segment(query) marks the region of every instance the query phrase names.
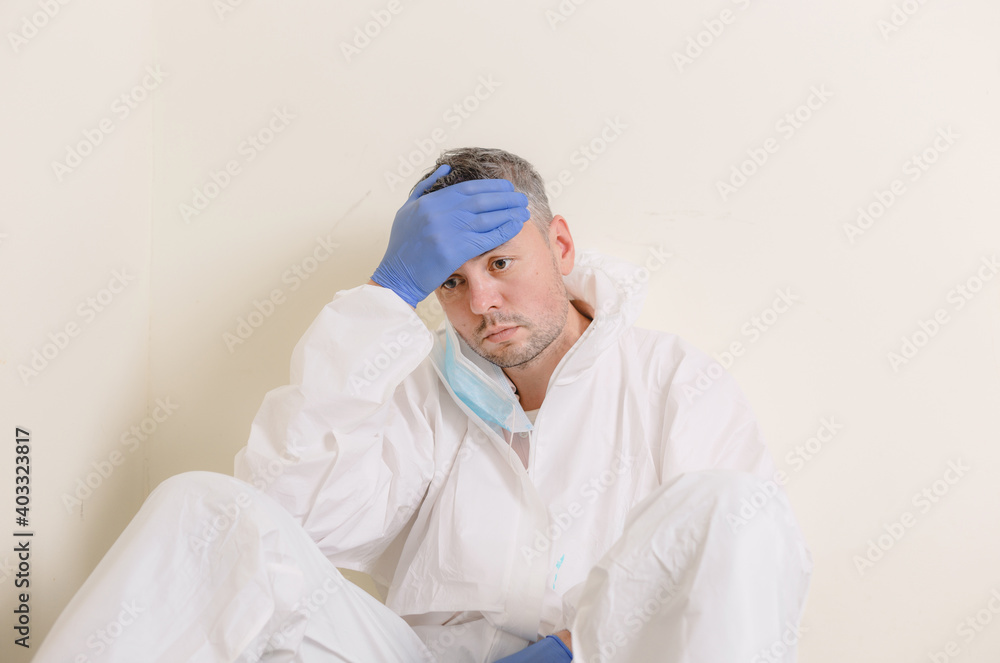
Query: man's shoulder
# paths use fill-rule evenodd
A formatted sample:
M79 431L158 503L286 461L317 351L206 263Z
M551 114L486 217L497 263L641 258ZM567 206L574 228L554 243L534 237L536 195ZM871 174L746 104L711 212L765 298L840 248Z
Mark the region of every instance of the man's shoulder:
M622 351L638 360L638 365L651 373L651 384L666 387L673 383L697 379L699 375L707 373L724 373L723 367L709 354L691 342L675 333L665 331L632 326L621 337Z
M637 326L632 326L622 334L622 341L629 344L637 351L653 360L678 361L689 355L698 360L709 358L707 354L699 348L676 333L660 330L650 329Z

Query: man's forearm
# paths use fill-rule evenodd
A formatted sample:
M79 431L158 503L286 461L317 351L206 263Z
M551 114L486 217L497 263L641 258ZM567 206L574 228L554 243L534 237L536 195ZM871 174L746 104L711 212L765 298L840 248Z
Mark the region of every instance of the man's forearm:
M554 634L557 637L568 647L572 653L572 640L570 631L565 629Z

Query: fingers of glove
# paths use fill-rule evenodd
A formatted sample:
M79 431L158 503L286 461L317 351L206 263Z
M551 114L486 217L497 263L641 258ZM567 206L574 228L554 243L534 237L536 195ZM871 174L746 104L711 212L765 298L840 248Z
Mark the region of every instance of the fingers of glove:
M527 206L527 198L524 194L514 191L513 186L508 180L498 179L485 179L483 180L470 180L451 185L407 202L402 209L410 210L406 214L421 214L426 215L443 213L456 210L469 211L475 213L514 206ZM490 198L497 195L505 195L505 198ZM479 209L484 205L488 207L492 205L491 209ZM481 202L479 196L486 196Z
M424 206L444 209L454 207L462 204L467 196L486 193L507 192L514 192L513 184L509 181L504 179L490 179L468 180L454 184L424 195L424 191L431 187L438 177L450 172L450 166L443 164L435 173L419 183L404 206L408 206L416 202ZM440 172L447 167L448 171Z
M448 174L451 170L450 164L442 164L429 176L417 184L413 191L409 197L408 202L416 200L441 177Z
M478 233L483 234L497 230L508 223L517 222L517 229L514 234L520 231L521 225L530 219L530 211L525 207L513 207L510 208L481 213L476 215L474 219L469 219L470 229Z
M468 180L451 185L440 191L447 191L454 194L473 195L482 193L503 192L511 192L515 191L514 185L509 180L503 179L476 179Z
M478 256L505 243L517 235L521 230L528 218L511 218L489 231L467 235L466 239L470 248L467 252L469 255L468 259ZM501 212L493 212L488 214L506 214L513 210L506 210Z
M519 208L528 208L528 199L525 194L518 192L492 192L466 196L460 204L462 209L478 214L500 210Z
M511 220L525 221L530 218L530 211L527 207L527 197L520 193L513 192L478 194L474 196L460 196L447 200L428 200L429 196L448 190L444 189L415 202L405 213L407 224L419 219L418 227L423 227L425 232L446 227L450 228L449 233L460 232L486 233Z

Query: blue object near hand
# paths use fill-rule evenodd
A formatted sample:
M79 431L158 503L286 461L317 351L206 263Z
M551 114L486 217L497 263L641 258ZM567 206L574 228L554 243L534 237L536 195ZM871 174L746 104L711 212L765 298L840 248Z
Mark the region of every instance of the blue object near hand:
M496 663L567 663L572 661L573 655L569 648L556 635L550 635L516 653L498 660Z
M422 195L440 177L450 172L451 166L444 164L427 178L420 182L395 216L386 252L371 280L394 291L411 306L415 306L445 281L465 262L503 244L518 234L530 215L527 196L515 190L511 182L504 179L488 179L468 180Z

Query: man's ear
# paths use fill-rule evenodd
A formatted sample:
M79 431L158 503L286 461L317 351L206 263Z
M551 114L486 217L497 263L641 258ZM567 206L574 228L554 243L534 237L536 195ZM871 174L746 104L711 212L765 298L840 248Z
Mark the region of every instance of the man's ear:
M567 219L560 215L555 215L549 226L548 233L550 246L552 250L554 259L559 267L560 272L563 276L570 274L573 268L575 260L575 245L569 230Z

